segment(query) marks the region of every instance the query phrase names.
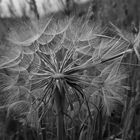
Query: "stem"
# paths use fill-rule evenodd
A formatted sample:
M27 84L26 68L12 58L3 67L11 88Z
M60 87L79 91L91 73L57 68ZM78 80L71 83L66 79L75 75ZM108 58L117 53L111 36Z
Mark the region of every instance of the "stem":
M98 140L103 140L102 134L102 130L103 124L102 125L103 121L102 110L100 110L98 114L98 122L99 120L98 125L99 125L98 132ZM100 100L99 103L99 107L101 107L102 102L102 98L98 99Z
M64 106L65 96L62 92L62 96L60 92L60 91L56 85L55 94L55 101L56 105L57 117L57 140L67 140L65 139L65 135L64 120L64 112L63 114L64 110Z

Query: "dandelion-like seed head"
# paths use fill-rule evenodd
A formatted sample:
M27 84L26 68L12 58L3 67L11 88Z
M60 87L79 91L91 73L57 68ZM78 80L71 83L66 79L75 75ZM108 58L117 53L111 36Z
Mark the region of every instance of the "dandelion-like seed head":
M35 28L30 28L29 33L31 29L31 35L27 40L25 33L27 30L16 38L16 36L12 37L13 31L11 33L8 38L8 41L13 43L22 48L18 57L9 63L2 66L5 68L9 68L14 71L19 72L24 74L21 76L24 80L22 81L19 75L19 78L14 86L28 88L26 94L31 98L27 101L31 102L32 112L36 108L41 108L44 106L48 105L49 108L51 103L53 104L53 100L57 90L59 90L61 96L65 98L66 102L66 108L71 105L76 101L78 101L80 105L88 98L98 96L98 98L102 98L102 104L109 116L112 109L110 108L113 103L117 101L121 101L122 97L117 90L120 88L125 88L119 82L127 77L122 74L118 74L121 61L124 55L127 51L129 44L126 40L119 36L114 37L105 35L102 31L103 29L96 22L93 27L87 20L86 18L79 19L75 17L69 17L59 18L55 15L49 17L41 22L37 22L37 24L31 22L33 27L39 26L42 29L34 33L32 30ZM23 33L23 40L21 40L22 35ZM95 103L93 99L91 103ZM24 72L28 72L25 74Z

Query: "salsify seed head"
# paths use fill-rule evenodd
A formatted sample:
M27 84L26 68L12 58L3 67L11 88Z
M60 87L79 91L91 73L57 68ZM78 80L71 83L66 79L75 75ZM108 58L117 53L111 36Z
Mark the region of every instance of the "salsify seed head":
M128 77L119 71L121 62L125 53L128 49L129 43L120 36L112 36L106 35L103 31L103 29L100 25L100 23L95 23L91 24L92 22L83 17L79 18L72 16L61 17L57 17L57 15L50 15L47 19L43 19L40 21L34 21L26 22L29 24L22 25L21 32L18 32L18 28L16 26L10 27L12 28L7 38L8 42L11 42L20 48L19 56L7 63L2 63L0 66L9 70L21 73L25 74L28 82L17 80L19 83L15 85L17 89L18 88L24 87L23 92L26 89L27 100L26 101L30 107L29 114L35 109L41 108L47 104L50 107L56 93L56 88L61 94L61 96L65 98L67 106L65 107L72 105L76 100L80 104L92 95L95 100L97 96L102 99L102 106L104 106L104 110L108 116L113 109L110 107L115 107L115 103L121 102L123 97L119 90L124 88L120 81ZM4 87L8 84L5 82L2 86ZM92 100L92 103L96 103L97 101ZM18 104L23 103L23 101L17 102ZM27 75L23 72L27 71ZM12 107L16 106L17 105L12 105ZM12 94L11 92L8 94Z

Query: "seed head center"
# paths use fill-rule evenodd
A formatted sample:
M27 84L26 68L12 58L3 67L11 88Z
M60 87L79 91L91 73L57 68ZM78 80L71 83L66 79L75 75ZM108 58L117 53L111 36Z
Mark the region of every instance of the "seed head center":
M53 75L53 78L58 79L63 78L65 76L61 73L57 73Z

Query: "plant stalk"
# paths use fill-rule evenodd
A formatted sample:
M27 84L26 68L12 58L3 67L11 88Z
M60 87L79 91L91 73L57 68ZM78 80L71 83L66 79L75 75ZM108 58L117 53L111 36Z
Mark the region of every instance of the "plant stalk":
M56 117L57 123L57 140L67 140L65 138L65 134L64 119L64 112L63 114L64 110L64 106L65 104L64 103L65 99L65 95L62 93L61 95L60 91L56 85L55 96L55 102L56 106L57 118Z

